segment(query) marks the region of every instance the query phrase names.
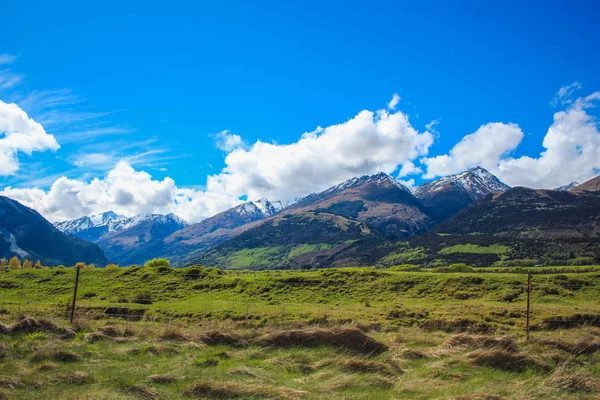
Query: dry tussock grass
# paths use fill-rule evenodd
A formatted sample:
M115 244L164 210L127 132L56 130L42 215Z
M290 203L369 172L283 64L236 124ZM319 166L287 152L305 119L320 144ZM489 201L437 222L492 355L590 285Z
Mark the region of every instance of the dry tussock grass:
M165 384L170 383L177 381L177 377L173 376L174 375L162 374L155 374L157 375L152 375L148 376L148 380L155 383Z
M304 374L309 374L313 372L315 367L311 365L315 360L307 354L285 354L276 357L265 360L265 363L275 366L289 372L298 372Z
M207 345L227 345L237 347L245 347L248 345L247 341L240 337L232 334L221 331L208 331L200 335L200 341Z
M270 333L256 339L254 343L264 346L268 346L284 348L297 347L307 347L328 346L363 354L378 354L388 350L388 347L384 344L371 338L356 328L332 328L328 329L294 330Z
M505 350L509 352L518 352L518 347L515 338L483 335L458 334L453 336L445 342L445 346L451 348L458 347L471 348L486 349L497 348Z
M498 395L479 392L474 392L476 393L471 393L463 395L460 395L452 398L452 400L505 400L505 398L501 396Z
M80 357L75 353L67 351L62 350L42 349L33 354L30 362L53 361L67 363L77 362L80 361Z
M466 358L472 365L484 367L489 367L502 370L516 372L523 372L528 369L531 368L543 371L548 371L548 366L547 365L538 361L525 353L519 352L515 352L504 349L494 348L490 349L484 349L476 350L465 355Z
M78 385L87 384L93 382L93 378L88 374L89 373L78 371L73 372L58 374L51 378L52 383L65 384L69 384Z
M15 389L21 385L21 380L17 378L8 376L0 376L0 388L9 389Z
M189 337L184 333L184 330L176 327L166 327L158 336L158 338L162 340L183 341L189 341Z
M558 367L550 377L546 381L547 386L564 392L573 393L582 392L587 393L598 392L600 389L600 382L597 376L595 376L585 369L568 363L564 363Z
M143 385L135 384L123 384L119 386L121 390L126 393L140 398L154 400L160 399L161 397L158 391Z
M331 366L345 372L352 373L373 374L377 374L385 376L396 376L404 373L404 371L394 360L379 361L371 360L367 360L355 357L356 358L344 359L328 359L317 362L311 365L315 369L319 369Z
M294 400L303 398L306 392L299 390L287 388L252 385L245 384L238 382L219 382L201 381L188 386L185 390L184 394L189 397L204 399L247 399L251 398L266 399Z

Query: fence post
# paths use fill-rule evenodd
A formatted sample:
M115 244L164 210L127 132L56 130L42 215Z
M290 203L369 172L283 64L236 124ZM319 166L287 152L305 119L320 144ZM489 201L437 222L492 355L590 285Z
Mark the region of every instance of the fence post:
M532 279L531 272L528 272L527 291L527 300L526 321L526 339L529 340L530 334L530 325L531 303L532 281Z
M70 323L72 324L73 323L75 308L78 285L80 270L82 268L76 267L76 278L75 282L73 298L72 303L70 318Z

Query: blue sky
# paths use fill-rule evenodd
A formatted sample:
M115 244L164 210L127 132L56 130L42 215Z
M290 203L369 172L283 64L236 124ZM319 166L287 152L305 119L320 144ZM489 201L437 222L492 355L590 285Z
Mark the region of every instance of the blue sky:
M418 173L398 177L411 184L483 163L509 183L549 188L572 175L574 180L589 178L599 167L586 161L598 155L596 145L593 96L579 104L575 101L600 91L599 57L600 3L594 1L558 2L403 2L121 2L106 1L93 6L80 2L10 2L2 6L0 53L13 58L0 66L1 73L17 81L0 88L0 101L16 104L54 137L61 148L27 152L17 151L18 171L0 176L0 188L56 220L73 214L52 211L68 203L48 205L50 188L62 176L87 185L94 177L103 180L121 159L136 171L148 173L153 184L163 184L175 191L171 203L183 202L175 198L183 188L201 193L185 193L188 208L202 208L202 213L182 212L195 220L234 203L241 197L263 194L290 198L305 190L318 190L349 175L383 169L397 177L404 163L411 162ZM284 178L257 172L211 190L206 177L222 175L228 151L250 152L255 141L284 145L298 142L304 132L345 123L364 110L384 110L395 92L401 97L396 107L387 110L407 117L412 129L423 134L431 121L440 121L430 129L432 140L418 139L421 150L399 154L396 166L393 159L360 159L352 166L344 165L338 177L335 162L327 162L328 170L316 161L308 175L315 184L303 183L297 188L272 189ZM562 110L571 124L562 137L571 137L574 128L587 135L573 146L589 145L584 171L576 164L563 164L567 156L539 161L545 137ZM460 156L473 151L452 147L484 125L497 122L472 143L498 137L497 147L507 146L501 154L482 154L479 159ZM155 200L138 198L130 211L177 210L174 205L151 206ZM75 213L95 212L112 205L110 201L94 205L88 198ZM240 146L223 151L224 129ZM574 84L572 93L557 99L558 90ZM332 155L341 152L334 140L326 142ZM527 168L536 170L530 180L519 180ZM246 158L236 169L251 168L254 162ZM558 177L546 168L570 172ZM113 204L117 208L126 213L128 204ZM297 176L305 171L299 167L288 174ZM322 160L327 154L315 153L313 159ZM364 152L382 150L364 145ZM270 157L267 150L251 154ZM419 160L444 156L428 163ZM24 192L35 187L45 192ZM401 133L391 141L404 140ZM168 176L175 185L164 183ZM279 169L277 162L267 168Z

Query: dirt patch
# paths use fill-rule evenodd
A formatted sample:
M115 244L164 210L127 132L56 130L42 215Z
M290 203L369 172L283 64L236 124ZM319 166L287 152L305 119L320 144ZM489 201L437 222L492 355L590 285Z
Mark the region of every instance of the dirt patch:
M330 329L294 330L278 332L265 335L255 340L256 343L263 346L269 346L285 348L294 347L307 347L328 346L351 351L362 354L379 354L388 350L388 346L367 336L361 331L355 328L334 328Z
M458 334L446 341L445 346L448 347L465 347L485 349L497 348L512 352L517 352L518 348L515 339L510 337L501 337L481 335Z
M514 352L503 349L491 349L487 350L477 350L465 355L472 365L484 367L489 367L502 370L514 372L523 372L530 368L545 371L549 369L546 365L538 362L528 355L521 352Z
M244 347L249 344L243 339L237 336L228 333L217 331L212 331L204 333L200 336L200 341L207 345L227 345L237 347Z

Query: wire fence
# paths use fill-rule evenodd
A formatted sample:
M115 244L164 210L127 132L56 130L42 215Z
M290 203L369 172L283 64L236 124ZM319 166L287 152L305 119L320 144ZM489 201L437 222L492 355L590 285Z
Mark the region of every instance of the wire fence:
M154 276L104 275L100 278L89 271L67 270L53 277L52 286L43 280L49 278L36 273L11 276L11 271L0 275L0 314L25 314L69 320L103 320L148 321L168 325L187 325L209 320L228 320L247 323L284 323L288 322L333 323L350 322L368 324L413 325L423 327L444 325L440 322L443 317L451 330L453 320L457 326L487 322L508 328L521 327L527 335L530 329L556 329L590 325L600 327L600 283L597 279L557 278L551 280L529 274L515 277L509 280L467 279L451 281L452 273L446 282L430 282L426 279L369 282L368 274L359 282L344 279L302 276L272 280L273 275L249 275L252 279L231 277L216 279L181 274L170 279ZM495 298L501 290L510 292L503 298Z

